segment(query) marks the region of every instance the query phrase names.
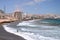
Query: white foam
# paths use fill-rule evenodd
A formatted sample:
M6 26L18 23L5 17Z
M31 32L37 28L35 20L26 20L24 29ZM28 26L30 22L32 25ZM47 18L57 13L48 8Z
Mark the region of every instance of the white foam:
M17 26L25 26L36 27L38 25L33 25L29 22L35 21L33 20L28 22L26 21L25 21L21 23L17 24Z
M28 22L23 22L16 25L19 26L25 26L36 27L48 28L57 27L55 26L44 25L40 25L32 24Z
M3 25L3 26L6 31L14 34L22 37L26 39L27 40L59 40L57 39L52 38L48 37L45 37L38 34L31 33L25 32L17 32L17 29L14 29L10 27L7 27L7 25Z
M30 20L28 21L24 21L16 25L19 26L26 25L30 25L32 21L33 22L36 20Z
M23 23L19 23L17 26L28 25L29 25L29 23L21 22Z
M31 22L37 21L35 20L30 20L32 21L28 20L30 21L25 21L17 24L17 26L25 26L36 27L40 26L41 27L50 28L55 27L57 26L53 26L45 25L38 25L30 23ZM49 22L44 22L47 23Z
M3 25L3 26L6 31L14 34L22 37L26 39L27 40L35 40L31 38L27 35L25 35L25 33L15 31L17 30L15 29L10 28L5 26L7 25Z

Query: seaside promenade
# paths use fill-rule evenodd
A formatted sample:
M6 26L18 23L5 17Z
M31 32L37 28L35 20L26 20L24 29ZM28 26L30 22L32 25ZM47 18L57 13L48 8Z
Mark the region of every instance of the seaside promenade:
M9 19L0 19L0 24L3 23L8 23L16 21L16 19L11 20Z

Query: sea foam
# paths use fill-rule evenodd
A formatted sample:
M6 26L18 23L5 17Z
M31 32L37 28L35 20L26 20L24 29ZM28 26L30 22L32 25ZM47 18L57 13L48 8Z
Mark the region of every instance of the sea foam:
M17 29L16 29L9 27L7 26L9 25L3 25L4 28L7 32L12 33L16 35L20 36L26 39L27 40L59 40L57 39L52 38L48 37L45 37L38 34L31 33L27 32L17 32Z

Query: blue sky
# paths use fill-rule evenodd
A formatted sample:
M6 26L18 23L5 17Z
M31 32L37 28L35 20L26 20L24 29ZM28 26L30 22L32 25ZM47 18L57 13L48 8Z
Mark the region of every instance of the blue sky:
M6 9L5 11L9 13L15 12L13 11L17 8L15 7L18 6L18 8L24 12L34 14L44 14L48 13L51 14L49 13L53 14L51 13L56 14L60 14L60 0L0 0L0 9L4 10L3 9L5 5Z

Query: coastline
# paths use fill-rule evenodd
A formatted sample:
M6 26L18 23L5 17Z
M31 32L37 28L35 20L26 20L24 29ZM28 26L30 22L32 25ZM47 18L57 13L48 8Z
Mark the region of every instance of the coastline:
M27 40L39 40L39 39L44 39L44 40L59 40L59 39L55 39L55 37L53 38L52 37L45 37L45 35L43 36L41 34L40 36L37 36L37 35L39 35L39 34L36 34L32 32L32 33L29 33L27 32L26 34L25 32L17 32L17 30L14 29L14 28L10 28L10 27L16 27L16 24L19 23L19 21L18 22L13 22L13 23L11 23L11 25L10 24L8 24L9 25L9 27L7 25L3 26L4 29L8 32L17 35L17 36L21 36L23 38ZM48 28L48 31L50 30L50 31L52 31L52 29L54 30L53 32L57 32L55 31L55 28L53 29L53 27L52 26L50 27L50 25L49 26L45 26L45 25L41 26L42 28L45 28L44 30L46 30L46 28ZM35 22L34 20L30 20L28 22L31 22L34 21ZM28 23L26 21L23 22ZM39 19L38 21L41 20ZM52 27L52 29L50 29ZM23 28L22 30L24 30ZM57 36L54 34L55 36ZM46 32L49 33L49 32ZM51 36L52 36L52 33ZM36 36L36 39L35 39ZM23 24L25 24L23 23ZM44 33L44 31L43 32ZM15 23L15 24L14 24ZM55 26L54 26L55 27ZM50 35L50 34L49 34ZM58 35L58 34L57 34ZM58 36L57 37L58 37Z
M14 34L23 38L26 40L35 40L31 38L27 35L26 34L25 32L18 32L15 30L14 29L15 32L13 32L11 28L10 28L5 25L2 27L8 32Z
M26 39L27 40L37 40L39 39L34 39L35 36L37 36L33 33L28 33L22 32L18 32L14 29L12 29L6 25L5 25L4 29L8 32L14 34L18 36L22 36L21 37ZM38 37L38 38L42 40L42 39L47 40L58 40L58 39L47 37L41 35L40 36L35 37L37 38ZM11 26L12 28L12 26L15 27L17 23L16 24ZM31 35L32 37L33 38L30 37ZM30 20L29 22L31 22ZM33 21L34 21L34 20L33 19ZM29 37L29 35L30 35L30 36Z
M20 36L15 35L4 30L5 29L1 26L3 25L0 25L0 40L26 40Z

